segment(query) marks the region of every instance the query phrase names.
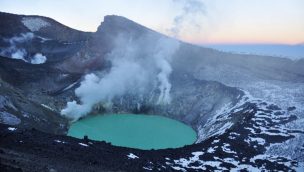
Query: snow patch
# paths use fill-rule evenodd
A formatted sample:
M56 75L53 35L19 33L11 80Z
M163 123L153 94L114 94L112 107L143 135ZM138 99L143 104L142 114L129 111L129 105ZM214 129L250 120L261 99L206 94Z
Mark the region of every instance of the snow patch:
M245 139L245 143L246 142L250 144L250 142L256 142L260 145L264 145L266 143L265 139L257 137L256 138L252 137L249 136L248 139Z
M172 166L173 169L179 171L185 171L183 172L187 171L185 169L180 167Z
M300 162L297 167L296 166L294 170L297 172L303 172L304 170L304 162Z
M79 82L75 82L71 84L62 90L64 91L68 90L77 84Z
M12 127L8 127L8 130L13 131L17 130L17 128Z
M237 154L234 150L233 152L229 147L231 146L229 144L225 143L224 142L224 146L221 147L224 152L228 153Z
M143 167L143 169L151 171L154 169L147 167Z
M127 155L128 159L135 159L139 158L139 157L132 153L130 153Z
M212 144L214 144L220 142L220 140L218 139L214 139L216 140L213 140Z
M59 140L53 140L58 143L62 143L65 144L67 142Z
M252 165L245 164L241 164L239 165L235 168L230 169L230 172L236 172L245 171L256 172L260 172L263 171L258 168L252 166Z
M39 31L40 29L51 25L50 23L46 21L41 18L35 17L24 17L22 20L22 22L27 28L33 32L35 31Z
M83 143L79 143L79 145L86 147L90 146L88 145Z
M214 153L215 151L215 149L211 147L206 151L209 153Z
M54 109L44 104L41 104L42 106L52 111L56 111Z
M189 165L195 162L198 162L203 163L200 159L199 161L199 156L203 155L205 153L197 151L199 152L192 152L193 157L189 157L189 159L183 158L177 159L179 160L174 160L174 163L183 167L185 167L180 169L189 168L197 169L206 170L206 168L202 166L191 166ZM173 166L172 168L174 168ZM178 168L180 168L179 166Z
M39 42L43 43L47 41L53 40L52 39L39 36L36 36L42 40Z

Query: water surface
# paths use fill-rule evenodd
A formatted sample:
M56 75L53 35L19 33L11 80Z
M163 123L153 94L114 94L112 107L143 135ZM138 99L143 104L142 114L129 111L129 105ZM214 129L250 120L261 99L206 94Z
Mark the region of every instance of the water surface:
M91 116L84 119L78 121L72 124L67 135L79 138L83 138L84 135L88 135L89 139L110 142L114 145L134 148L145 149L145 150L150 149L176 148L192 144L196 141L196 132L190 127L178 121L160 116L153 115L115 114L110 114L106 115L101 115Z

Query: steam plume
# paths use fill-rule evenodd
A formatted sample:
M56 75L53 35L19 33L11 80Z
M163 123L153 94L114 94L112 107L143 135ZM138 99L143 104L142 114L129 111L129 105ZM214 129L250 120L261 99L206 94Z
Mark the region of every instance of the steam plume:
M9 39L5 39L5 41L9 43L11 45L9 47L4 49L1 52L0 50L0 55L10 57L14 59L17 59L22 60L29 63L36 64L40 64L45 62L47 58L43 55L40 53L36 53L34 56L30 57L27 51L23 48L19 48L18 45L19 44L25 43L30 41L34 38L34 34L30 32L26 32L28 33L21 33L20 36L15 36Z
M111 63L111 67L108 73L100 72L86 75L79 88L74 91L79 98L80 102L73 101L67 103L67 107L61 111L61 114L75 120L89 113L95 104L111 104L113 99L128 94L128 95L141 96L154 89L159 89L160 94L157 102L154 103L165 104L170 103L170 93L171 85L169 81L169 76L172 71L170 63L173 55L179 46L179 42L173 39L156 37L154 34L147 34L135 40L124 35L119 35L115 40L115 48L106 56L106 60Z
M21 36L16 36L9 39L5 39L5 41L9 43L10 45L11 46L1 51L1 55L10 57L14 59L21 59L19 60L28 61L24 58L27 56L27 51L23 48L17 48L17 46L18 44L26 42L32 40L34 36L33 33L29 32L27 33L23 33L19 35Z
M201 28L201 21L198 20L200 16L204 15L205 13L205 6L202 0L171 0L175 3L178 3L182 5L182 12L174 18L173 25L169 31L172 35L173 37L177 37L177 39L180 35L180 33L183 28L185 24L190 24L193 28L193 26L199 29Z

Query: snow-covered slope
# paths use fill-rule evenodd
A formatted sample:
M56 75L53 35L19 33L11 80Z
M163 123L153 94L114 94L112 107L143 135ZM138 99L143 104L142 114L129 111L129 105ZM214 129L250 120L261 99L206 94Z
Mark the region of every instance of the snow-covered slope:
M29 29L33 32L38 31L42 28L46 27L51 25L51 24L41 18L33 17L25 17L22 19L22 23Z

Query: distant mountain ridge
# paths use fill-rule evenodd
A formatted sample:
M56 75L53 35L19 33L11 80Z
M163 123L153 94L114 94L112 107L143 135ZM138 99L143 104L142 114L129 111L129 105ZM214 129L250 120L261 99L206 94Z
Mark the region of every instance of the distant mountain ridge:
M274 56L292 59L294 60L303 59L304 57L304 44L289 45L279 44L206 44L201 46L212 48L213 48L220 51L236 53L245 54L250 54L254 55L254 54L258 55L269 56Z

